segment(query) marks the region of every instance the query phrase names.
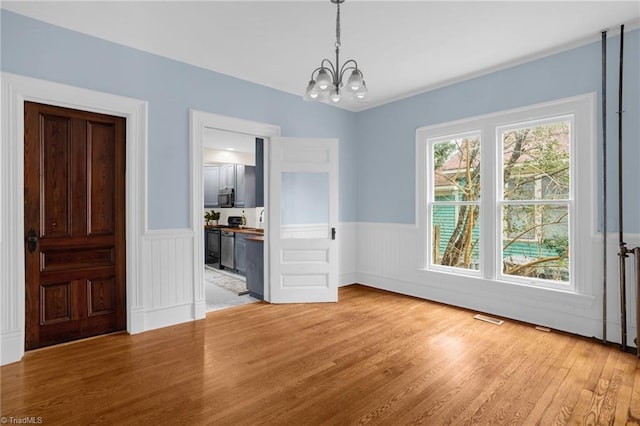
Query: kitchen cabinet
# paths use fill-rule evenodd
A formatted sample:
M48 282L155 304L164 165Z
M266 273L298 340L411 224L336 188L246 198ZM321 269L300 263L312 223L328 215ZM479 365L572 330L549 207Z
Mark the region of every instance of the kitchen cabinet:
M220 166L220 174L219 189L231 188L235 189L236 183L236 164L225 164Z
M241 208L245 208L256 207L256 167L240 164L225 164L215 167L205 167L205 207L219 207L218 200L218 191L229 188L234 189L234 207ZM206 193L211 188L211 193ZM209 178L210 185L207 180ZM212 189L215 188L215 193Z
M246 249L247 245L246 242L247 234L236 232L235 235L235 268L237 273L242 276L246 276L247 270L247 266Z
M262 300L264 299L264 267L263 262L264 246L264 242L250 237L246 242L246 258L247 264L246 283L250 296Z
M241 208L248 207L256 207L255 200L255 166L248 166L240 164L236 164L236 176L235 181L236 185L235 190L235 207Z
M219 207L218 200L218 195L220 184L220 166L214 166L206 165L204 168L204 208L215 208Z

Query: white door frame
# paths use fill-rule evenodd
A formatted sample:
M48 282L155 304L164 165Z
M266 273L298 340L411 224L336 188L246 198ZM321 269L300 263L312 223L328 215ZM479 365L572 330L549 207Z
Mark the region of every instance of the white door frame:
M25 287L24 258L24 100L112 115L126 118L126 277L127 331L132 334L144 331L143 286L141 282L139 255L142 233L146 232L147 223L146 218L147 204L146 175L148 104L144 101L3 72L2 77L2 144L0 151L0 365L19 361L25 353Z
M190 114L191 171L191 211L192 215L191 227L194 237L193 253L194 257L194 294L196 310L195 319L204 318L206 314L204 283L204 220L203 216L204 206L204 191L203 174L204 160L203 156L205 127L266 138L264 143L268 143L268 138L280 135L280 126L252 121L200 111L191 109ZM264 167L264 186L265 190L264 199L266 209L268 201L268 170L269 162L265 156ZM265 270L265 277L268 277L268 250L265 250L264 260ZM268 285L265 285L264 300L269 301ZM265 239L268 239L268 226L265 226Z

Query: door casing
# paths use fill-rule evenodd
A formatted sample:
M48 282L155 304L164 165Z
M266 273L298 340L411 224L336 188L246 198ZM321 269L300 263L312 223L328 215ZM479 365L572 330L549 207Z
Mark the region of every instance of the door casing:
M127 121L126 144L126 269L127 331L132 334L144 331L143 286L140 277L140 255L141 237L147 228L146 156L148 111L148 102L43 80L2 72L2 144L0 148L0 187L1 191L0 216L0 282L16 284L0 286L0 365L18 361L23 357L25 348L25 285L24 262L24 168L24 100L70 108L125 117Z
M204 301L204 233L202 232L204 224L203 213L204 200L203 173L204 161L203 156L205 127L238 133L242 133L264 138L267 145L269 137L280 136L280 126L241 119L195 110L190 110L191 173L191 210L192 216L191 225L194 237L193 251L194 255L194 280L195 286L194 291L196 302L196 318L204 318L206 311L206 305ZM265 179L264 184L265 192L264 196L265 208L267 208L269 183L268 179L269 167L268 161L265 157L264 171ZM265 277L268 277L268 250L265 250L264 258L265 272ZM269 302L270 298L267 285L265 289L264 299ZM268 216L265 228L265 238L268 238Z

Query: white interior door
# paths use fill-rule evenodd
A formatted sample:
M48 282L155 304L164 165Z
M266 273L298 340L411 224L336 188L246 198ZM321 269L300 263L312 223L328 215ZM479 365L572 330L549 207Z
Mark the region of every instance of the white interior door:
M338 139L279 138L273 137L270 141L269 195L268 210L269 278L270 302L278 303L337 302L338 263L338 247L335 234L338 218Z

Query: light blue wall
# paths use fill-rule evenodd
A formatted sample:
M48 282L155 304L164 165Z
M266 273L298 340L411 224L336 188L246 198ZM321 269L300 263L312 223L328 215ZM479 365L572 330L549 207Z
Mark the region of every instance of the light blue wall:
M415 130L419 127L591 92L600 92L601 84L600 42L591 44L359 113L351 113L324 105L303 102L299 97L64 29L2 10L1 23L1 69L5 71L145 100L149 100L149 229L189 227L189 173L188 112L190 108L257 121L280 125L284 136L333 137L340 139L340 221L351 222L415 223ZM625 189L625 231L640 233L640 190L640 118L640 30L625 33L624 155ZM619 37L610 37L608 47L608 157L609 231L617 230L617 86ZM598 102L598 164L600 169L601 126L600 96ZM595 188L597 200L601 201L601 191Z
M148 198L149 208L148 225L151 230L189 227L189 161L188 118L189 108L281 126L283 136L339 138L340 142L340 201L339 218L346 222L356 220L355 131L355 114L325 105L304 102L300 97L113 43L58 27L1 9L1 67L3 71L149 101L148 172ZM301 94L305 87L306 80L301 79Z
M358 221L412 224L415 220L415 130L420 127L592 92L598 92L598 160L600 171L602 138L601 121L601 46L598 42L422 94L360 113L356 116L358 133L357 179L360 184L358 194ZM640 30L624 33L624 121L623 126L624 180L624 232L640 232L640 125ZM617 230L617 105L619 37L610 37L608 44L607 163L608 185L608 226L610 231ZM595 188L597 199L601 205L601 190ZM602 182L601 171L597 182Z

